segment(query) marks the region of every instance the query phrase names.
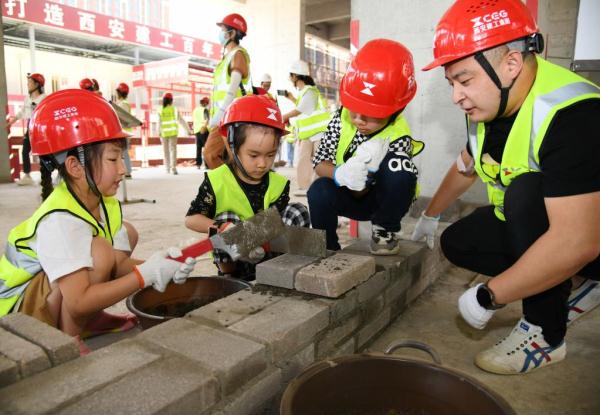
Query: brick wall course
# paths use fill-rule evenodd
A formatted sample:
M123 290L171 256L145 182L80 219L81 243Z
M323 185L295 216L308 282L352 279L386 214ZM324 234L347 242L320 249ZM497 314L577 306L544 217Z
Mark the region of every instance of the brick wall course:
M20 378L24 378L45 370L51 367L50 360L42 348L4 329L0 328L0 355L3 355L10 360L16 363Z

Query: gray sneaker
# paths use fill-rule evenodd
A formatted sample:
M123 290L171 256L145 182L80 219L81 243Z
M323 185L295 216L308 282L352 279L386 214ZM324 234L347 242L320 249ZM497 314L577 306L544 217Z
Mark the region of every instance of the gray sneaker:
M372 237L370 243L370 252L374 255L394 255L398 253L400 248L398 236L396 232L387 231L383 228L377 225L373 225L372 232Z
M34 184L34 182L30 175L29 174L25 174L22 178L16 181L16 184L19 186L29 186Z

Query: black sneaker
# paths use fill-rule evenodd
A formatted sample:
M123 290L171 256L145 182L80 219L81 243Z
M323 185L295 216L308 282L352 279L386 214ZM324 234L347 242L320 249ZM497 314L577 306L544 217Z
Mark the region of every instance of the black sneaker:
M398 237L396 232L387 231L383 228L377 225L373 225L372 232L372 237L370 243L370 252L374 255L394 255L398 253L400 248L399 243Z

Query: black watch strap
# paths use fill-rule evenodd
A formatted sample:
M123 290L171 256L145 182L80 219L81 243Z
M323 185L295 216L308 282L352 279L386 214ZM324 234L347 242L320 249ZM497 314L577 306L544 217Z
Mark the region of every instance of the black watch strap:
M494 294L490 288L489 288L487 283L479 286L478 290L477 295L478 300L483 307L489 310L497 310L501 308L505 307L505 304L500 304L496 303Z

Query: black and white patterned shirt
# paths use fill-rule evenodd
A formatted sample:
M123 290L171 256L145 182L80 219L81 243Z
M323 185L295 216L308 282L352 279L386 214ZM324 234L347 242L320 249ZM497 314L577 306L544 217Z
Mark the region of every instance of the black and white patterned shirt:
M324 161L329 161L336 165L336 154L341 135L341 118L342 106L336 112L328 125L327 129L313 158L313 167ZM407 135L400 138L394 142L390 143L389 152L396 153L403 153L411 157L413 146L411 141L411 137ZM357 131L344 157L346 162L350 158L359 145L372 137L363 134Z

